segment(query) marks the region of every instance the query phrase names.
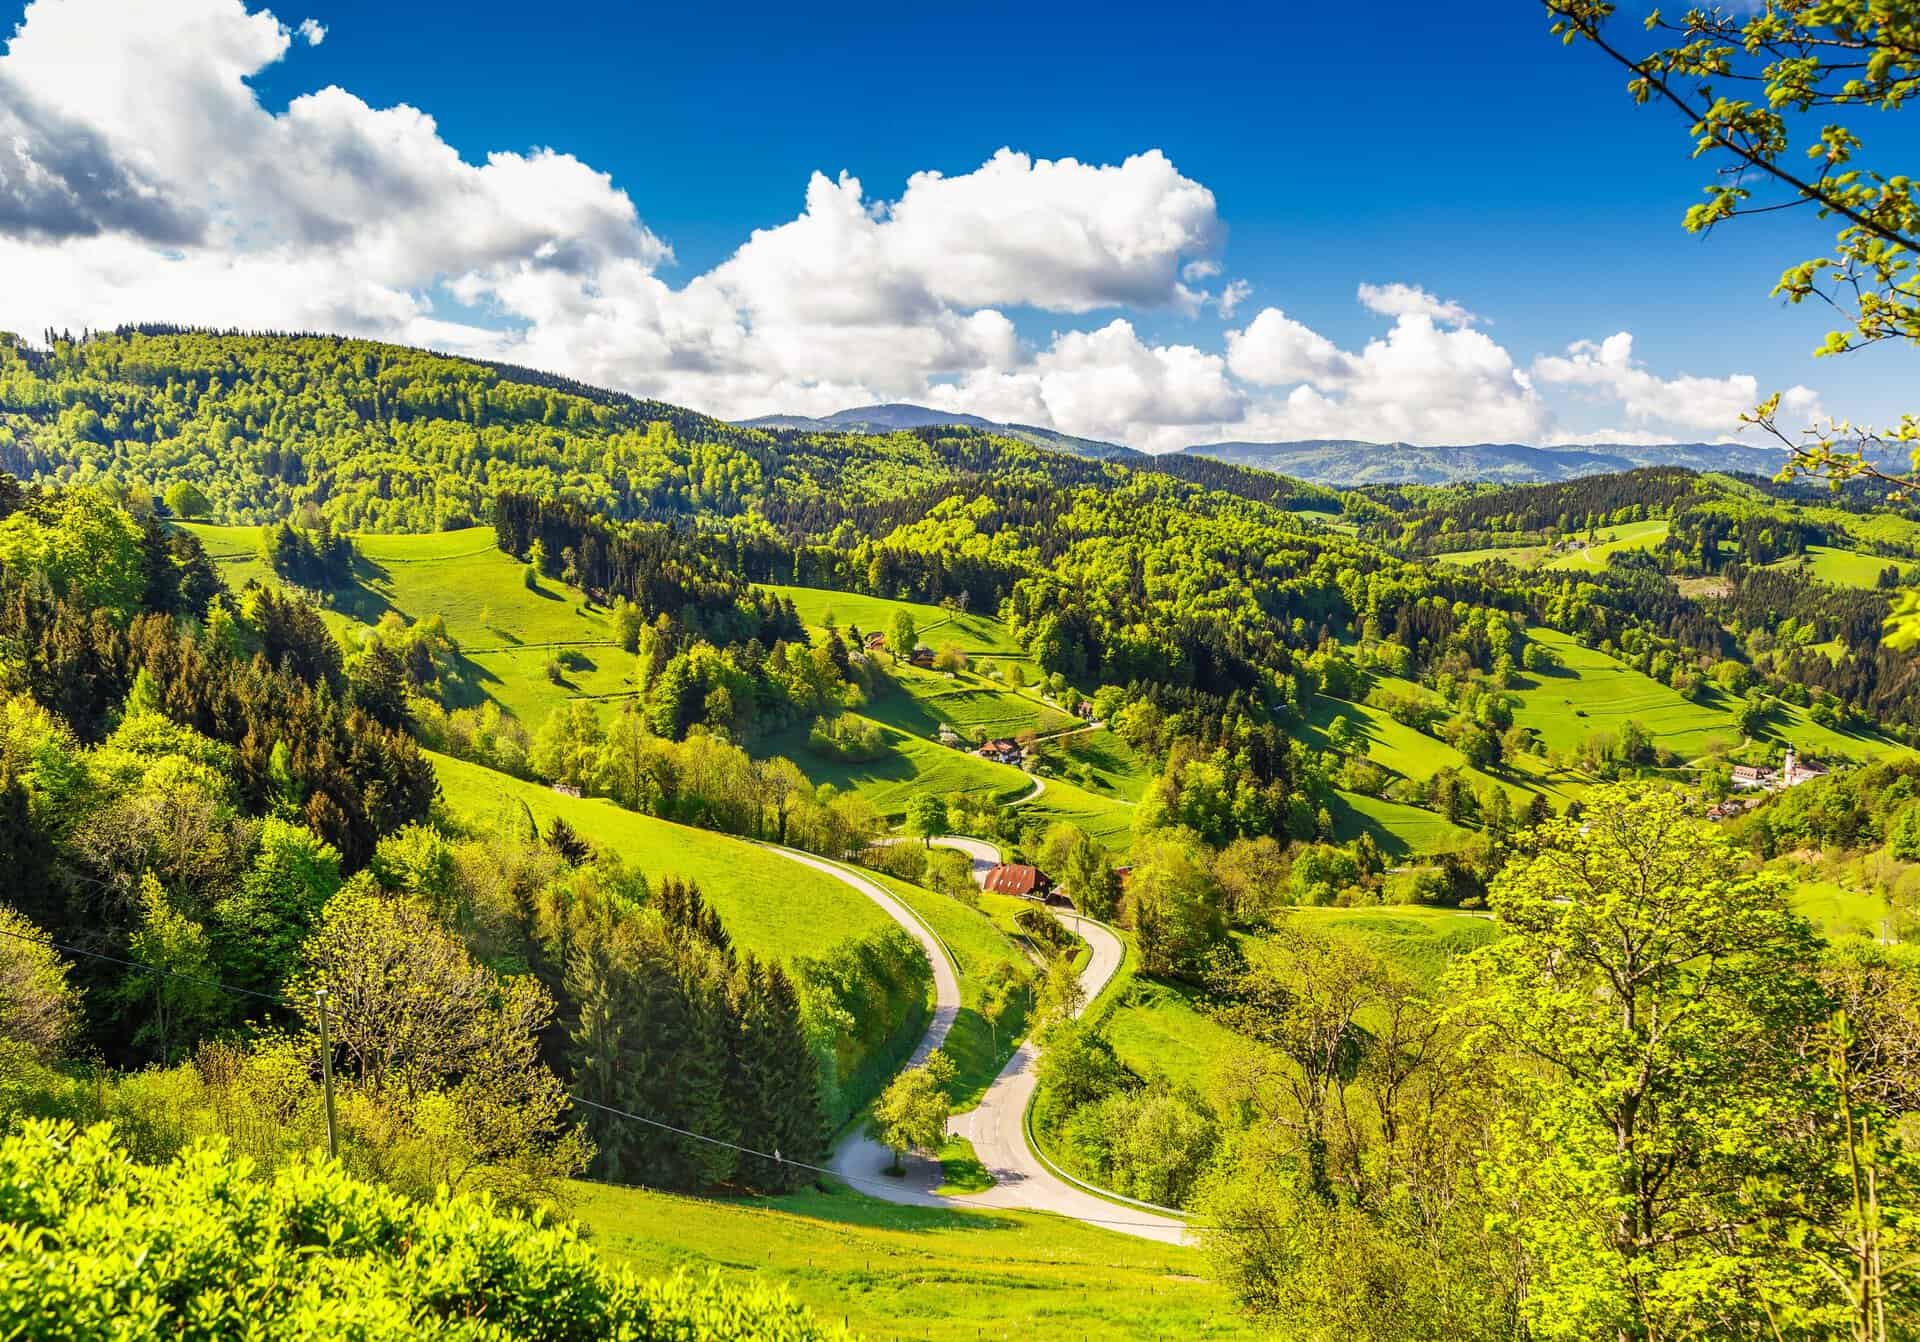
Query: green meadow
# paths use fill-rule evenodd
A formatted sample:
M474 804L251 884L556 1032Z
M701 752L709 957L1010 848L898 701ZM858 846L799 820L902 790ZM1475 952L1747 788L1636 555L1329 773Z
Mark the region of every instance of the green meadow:
M991 1027L980 1011L988 974L999 964L1025 965L1025 951L992 917L945 894L927 890L882 873L863 872L897 897L936 934L952 957L961 991L961 1009L942 1048L956 1064L956 1077L951 1089L957 1112L974 1107L1011 1054L1025 1027L1026 1000L1019 998L999 1027Z
M1887 567L1892 566L1907 573L1914 567L1913 563L1834 547L1815 545L1808 547L1804 557L1796 557L1778 561L1769 567L1808 574L1817 580L1836 586L1870 589L1876 588L1881 574Z
M741 1277L764 1273L785 1282L800 1300L866 1338L955 1342L1034 1337L1036 1328L1081 1342L1254 1338L1262 1334L1239 1314L1222 1287L1203 1278L1204 1260L1197 1249L1162 1245L1044 1214L901 1207L840 1188L750 1202L711 1200L592 1184L577 1184L573 1212L601 1254L646 1276L682 1269Z
M1669 534L1670 524L1665 518L1607 526L1595 530L1593 543L1574 549L1556 551L1551 545L1543 544L1484 548L1444 553L1433 557L1441 562L1464 567L1499 559L1517 568L1541 567L1557 570L1603 569L1613 554L1628 550L1658 548ZM1585 541L1585 533L1578 533L1565 539Z
M985 796L999 802L1010 801L1030 791L1032 780L1021 770L882 725L888 751L877 760L852 762L824 759L807 747L808 726L801 724L766 741L765 753L785 755L795 761L814 783L830 783L839 790L859 792L891 819L904 816L910 798L923 792Z
M1436 812L1404 803L1339 790L1328 805L1337 838L1347 841L1367 832L1384 852L1394 857L1421 856L1456 850L1470 838L1472 832L1452 823Z
M1597 730L1618 731L1629 719L1648 731L1660 745L1690 759L1706 753L1717 742L1736 746L1740 738L1733 719L1734 700L1713 691L1705 702L1695 703L1611 656L1586 647L1567 635L1547 628L1529 628L1527 637L1554 651L1563 665L1550 673L1528 673L1518 694L1522 704L1514 716L1519 724L1535 729L1549 748L1568 752ZM1799 707L1777 702L1766 729L1769 739L1795 746L1816 760L1865 759L1899 751L1901 747L1877 735L1845 733L1816 724Z
M895 613L903 608L913 616L920 641L936 648L951 641L968 654L1025 660L1027 654L998 619L985 613L958 613L939 606L808 587L767 584L764 589L790 599L803 622L812 627L822 627L830 616L843 632L856 625L865 634L889 632Z
M1629 550L1657 549L1668 536L1671 526L1665 518L1646 521L1619 524L1597 529L1594 542L1581 548L1563 552L1546 562L1545 568L1557 570L1603 569L1613 554Z
M823 955L845 940L890 926L890 920L870 901L837 880L748 841L635 813L602 799L573 798L477 765L434 753L433 760L448 810L479 824L522 823L529 812L544 832L558 816L589 841L607 847L652 877L677 874L698 883L739 945L772 959Z

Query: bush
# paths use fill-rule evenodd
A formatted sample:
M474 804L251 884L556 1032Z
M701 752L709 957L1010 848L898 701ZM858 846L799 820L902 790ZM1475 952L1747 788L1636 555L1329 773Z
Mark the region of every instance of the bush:
M338 1167L308 1159L264 1179L218 1143L205 1144L167 1165L137 1165L105 1125L86 1130L36 1120L0 1145L0 1337L152 1338L183 1333L202 1339L355 1337L368 1342L434 1337L465 1339L695 1339L785 1342L848 1338L843 1328L818 1322L780 1289L677 1277L649 1283L606 1268L571 1230L496 1212L483 1200L440 1197L425 1205L348 1177Z
M816 718L808 738L809 749L817 755L843 762L865 762L880 758L888 752L884 734L878 725L850 714Z

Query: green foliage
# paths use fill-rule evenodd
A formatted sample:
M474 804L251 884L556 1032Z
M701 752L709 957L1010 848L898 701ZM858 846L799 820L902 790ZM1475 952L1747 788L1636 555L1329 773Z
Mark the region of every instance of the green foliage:
M1140 840L1135 846L1133 868L1126 886L1126 919L1138 938L1143 966L1149 973L1178 977L1197 977L1208 956L1227 934L1222 890L1193 844L1172 836Z
M36 1122L0 1142L0 1325L9 1335L46 1336L49 1319L58 1319L60 1337L105 1338L180 1332L210 1339L349 1336L398 1342L423 1334L462 1339L686 1339L799 1342L848 1336L817 1322L787 1296L764 1286L732 1287L680 1277L644 1284L603 1267L572 1231L498 1213L485 1202L444 1196L420 1204L317 1163L302 1162L263 1179L217 1144L201 1147L164 1166L135 1165L104 1127L89 1132Z
M875 1138L894 1152L894 1173L901 1172L901 1156L910 1149L930 1156L936 1154L946 1141L946 1126L952 1110L947 1088L954 1076L953 1064L943 1053L936 1051L921 1065L904 1070L886 1087L873 1106L870 1125Z
M1684 799L1669 793L1609 788L1595 793L1582 822L1552 821L1540 831L1538 855L1509 869L1493 886L1493 909L1512 934L1475 952L1462 964L1456 990L1486 1023L1489 1044L1543 1065L1507 1074L1514 1111L1495 1128L1489 1175L1496 1198L1514 1208L1507 1223L1537 1267L1526 1310L1536 1336L1586 1337L1597 1331L1660 1332L1717 1317L1729 1328L1761 1326L1759 1294L1798 1291L1758 1262L1767 1245L1731 1246L1707 1231L1739 1218L1743 1187L1764 1206L1771 1194L1749 1182L1805 1160L1794 1117L1818 1105L1796 1044L1818 1017L1812 932L1786 909L1784 889L1775 877L1747 874L1727 840L1694 820Z
M68 981L67 967L36 926L12 909L0 904L0 1043L15 1044L44 1059L57 1055L72 1035L76 1022L78 995Z
M930 844L931 838L947 833L950 825L948 809L943 798L933 793L923 793L916 796L909 802L907 810L907 827L910 832L921 835Z
M125 511L95 489L75 488L42 497L37 506L17 511L0 521L0 566L17 582L36 576L44 579L54 595L85 609L103 609L121 621L136 613L147 584L143 566L141 531Z

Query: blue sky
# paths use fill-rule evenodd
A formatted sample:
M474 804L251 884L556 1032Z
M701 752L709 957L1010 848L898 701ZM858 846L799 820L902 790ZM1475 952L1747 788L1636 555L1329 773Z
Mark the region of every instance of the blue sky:
M39 0L1 69L51 103L63 98L46 68L149 71L156 43L208 56L172 58L165 85L204 122L235 117L228 144L258 143L262 173L289 179L272 202L234 206L239 184L196 199L163 129L72 98L34 124L76 122L113 146L133 179L205 224L197 244L251 252L231 295L194 268L194 246L157 250L171 282L106 288L56 325L102 320L110 304L190 299L251 326L291 319L519 357L725 413L831 408L838 396L913 396L1161 447L1211 437L1343 435L1451 441L1607 433L1714 438L1743 389L1804 386L1803 403L1862 420L1896 415L1912 366L1905 350L1814 362L1824 318L1767 297L1782 264L1825 240L1816 220L1780 215L1693 239L1678 224L1706 178L1675 115L1629 104L1620 74L1594 51L1561 49L1533 4L1459 7L1437 23L1433 6L1281 7L980 6L914 15L898 9L567 5L538 13L491 3L380 5L327 0L247 15L236 0L169 0L172 28L113 0ZM964 179L1001 150L1110 168L1157 149L1172 193L1211 192L1211 209L1148 212L1148 232L1172 219L1206 237L1159 259L1203 271L1167 285L1126 269L1139 239L1109 239L1107 271L1058 285L927 277L953 238L912 239L914 277L876 279L783 242L753 279L727 270L747 238L802 215L812 173L859 178L864 206L900 200L915 172ZM430 256L431 221L402 241L312 226L285 203L392 149L381 113L418 107L466 164L548 148L611 179L598 197L575 177L520 188L558 201L550 221L520 218L522 235L590 238L578 293L507 276L516 239L491 237ZM363 174L449 211L495 211L504 184L461 185L419 151L418 136ZM71 270L125 276L133 260L101 239L109 227L29 240ZM1360 284L1403 285L1470 311L1471 321L1374 310L1355 300ZM313 134L288 109L331 85L350 95ZM813 298L870 283L878 297L823 316ZM606 197L624 193L643 241L615 237ZM893 360L904 331L950 327L915 360ZM1270 307L1264 359L1228 343ZM807 293L771 292L767 273L806 266ZM649 290L602 302L625 282L603 265L644 269ZM0 323L26 325L25 298L0 309ZM1234 280L1247 295L1224 314L1219 299ZM1596 347L1555 370L1576 340Z

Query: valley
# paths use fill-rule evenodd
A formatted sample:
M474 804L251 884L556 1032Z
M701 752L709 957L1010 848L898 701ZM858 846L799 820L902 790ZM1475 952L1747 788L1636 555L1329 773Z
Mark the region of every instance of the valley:
M400 1039L405 1088L342 1055L344 1171L420 1197L444 1181L569 1218L614 1266L716 1269L729 1291L778 1277L819 1317L879 1336L907 1309L920 1336L962 1338L1047 1318L1094 1337L1255 1335L1243 1225L1315 1227L1328 1207L1362 1208L1410 1123L1437 1152L1461 1132L1497 1149L1485 1104L1516 1104L1525 1066L1448 1011L1547 943L1555 855L1672 844L1755 919L1805 918L1807 974L1900 974L1920 918L1920 704L1908 654L1880 633L1920 531L1909 517L1666 468L1506 489L1396 486L1323 494L1252 470L1092 461L965 425L862 434L746 429L543 389L537 418L578 419L581 442L560 453L592 486L496 484L459 517L393 486L346 489L347 457L288 497L286 519L183 517L138 489L46 480L5 494L0 568L46 574L11 597L7 767L11 854L51 896L32 906L93 989L71 1027L111 1062L89 1091L57 1048L29 1076L30 1112L111 1117L161 1158L214 1131L239 1131L276 1171L327 1122L311 1073L278 1071L314 1047L309 984L384 964L330 1028L413 1030L436 997L496 1004L467 1013L501 1074ZM105 337L189 370L256 337ZM395 376L477 378L503 408L532 392L509 377L396 351ZM1376 1254L1412 1232L1385 1204L1353 1224ZM126 974L211 982L211 996L141 995ZM232 472L194 478L210 499L277 494ZM152 1093L171 1094L171 1127L142 1126ZM1788 755L1817 771L1775 788ZM314 355L309 394L340 374ZM1487 1000L1521 1001L1524 974Z

